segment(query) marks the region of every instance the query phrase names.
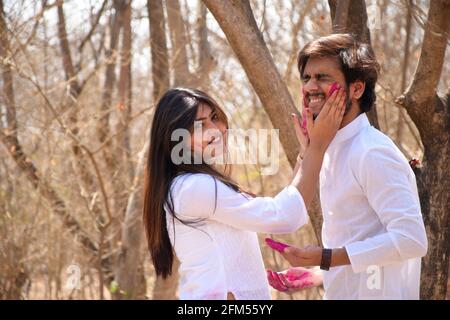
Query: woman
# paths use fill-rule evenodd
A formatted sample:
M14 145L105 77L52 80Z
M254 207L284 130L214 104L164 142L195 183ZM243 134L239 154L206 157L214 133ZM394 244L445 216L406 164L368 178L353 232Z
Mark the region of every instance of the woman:
M344 112L344 96L341 91L332 95L314 123L311 112L307 113L307 126L310 143L303 156L299 158L292 182L275 197L255 197L246 192L223 171L216 166L209 164L203 152L213 149L212 158L220 156L220 148L226 151L228 122L225 113L215 101L202 91L181 88L167 90L157 104L152 125L146 175L143 219L150 251L157 276L166 277L171 274L175 253L180 261L179 295L181 299L270 299L270 294L256 232L269 233L292 233L307 222L307 209L314 195L324 153L337 131ZM188 147L178 152L179 143L173 140L173 133L190 132L192 138L187 142ZM294 121L299 138L305 139L298 121ZM212 130L220 133L215 135L205 134ZM198 135L198 129L204 134Z

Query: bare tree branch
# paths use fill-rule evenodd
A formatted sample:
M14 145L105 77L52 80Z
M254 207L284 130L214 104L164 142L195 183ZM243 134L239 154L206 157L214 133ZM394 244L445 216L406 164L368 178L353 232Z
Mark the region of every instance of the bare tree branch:
M95 17L95 19L88 33L83 39L80 44L78 48L78 50L81 54L86 43L90 40L98 25L101 17L105 9L108 2L108 0L104 0L101 7Z
M443 130L447 123L446 117L435 117L433 113L440 112L448 113L448 111L444 110L444 106L436 91L442 71L447 43L447 39L443 32L449 31L450 23L447 14L450 14L450 2L437 0L431 2L428 17L427 27L425 31L420 58L412 81L404 94L397 98L396 102L407 109L408 113L416 124L418 128L425 145L432 142L436 138L428 128L438 126Z

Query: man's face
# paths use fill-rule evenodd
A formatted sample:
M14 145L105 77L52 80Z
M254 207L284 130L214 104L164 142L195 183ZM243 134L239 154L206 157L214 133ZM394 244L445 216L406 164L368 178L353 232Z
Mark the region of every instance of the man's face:
M331 87L334 82L338 83L340 87L345 88L348 98L348 89L346 86L344 74L342 72L339 64L336 58L330 57L323 57L319 58L310 58L306 63L302 77L302 88L305 100L306 107L309 107L315 118L322 109L326 100L328 99L328 95ZM349 108L349 98L347 101L346 112Z

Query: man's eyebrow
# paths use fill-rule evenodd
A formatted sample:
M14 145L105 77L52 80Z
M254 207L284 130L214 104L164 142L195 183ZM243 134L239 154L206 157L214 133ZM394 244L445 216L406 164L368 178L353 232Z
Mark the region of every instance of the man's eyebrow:
M316 76L327 77L331 77L330 74L322 72L318 72L318 73L312 75L312 77L318 77ZM307 74L303 74L301 78L303 79L307 78L311 78L311 75Z

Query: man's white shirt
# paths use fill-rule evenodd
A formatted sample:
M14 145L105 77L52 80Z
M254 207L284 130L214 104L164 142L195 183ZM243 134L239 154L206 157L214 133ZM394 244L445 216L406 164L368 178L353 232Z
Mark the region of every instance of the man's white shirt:
M323 216L322 240L325 248L336 248L345 247L352 265L331 268L324 272L325 299L419 299L421 257L425 255L427 250L427 240L421 212L415 176L408 162L390 138L371 126L365 112L339 131L326 151L320 175L320 193Z

